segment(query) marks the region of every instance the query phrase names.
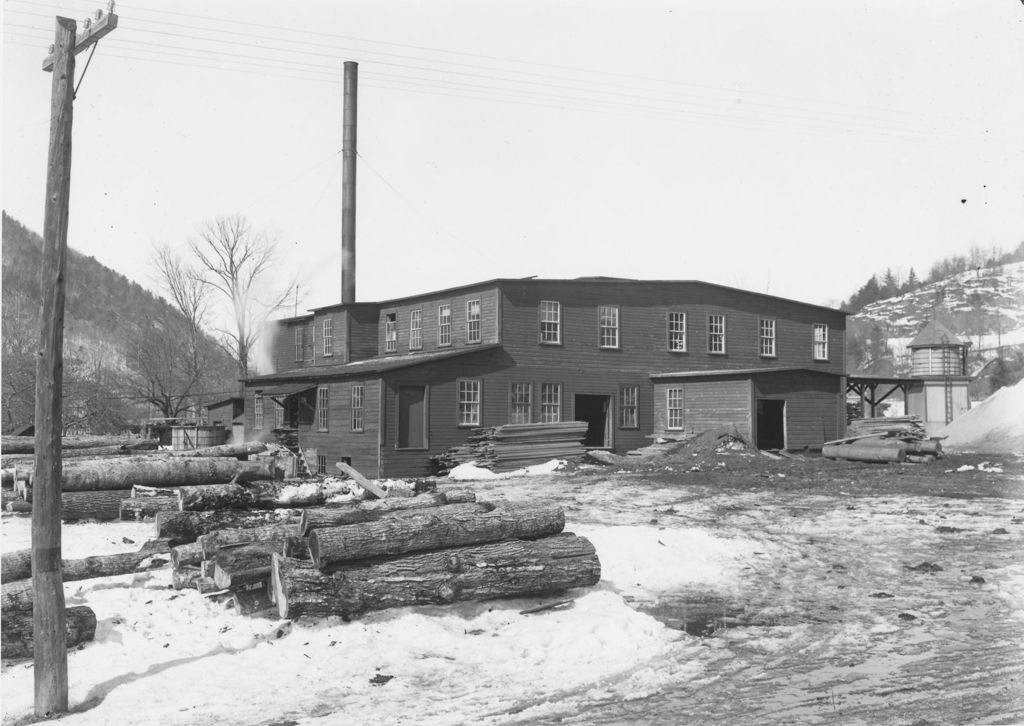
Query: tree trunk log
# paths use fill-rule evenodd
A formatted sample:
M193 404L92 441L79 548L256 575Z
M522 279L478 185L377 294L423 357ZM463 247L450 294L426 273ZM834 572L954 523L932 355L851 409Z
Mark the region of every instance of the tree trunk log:
M168 563L168 558L162 558L158 556L169 553L170 549L166 540L155 540L147 542L138 552L133 552L94 556L78 559L66 559L62 560L64 582L127 574L133 572L159 568ZM4 554L2 558L2 579L5 584L31 578L31 550L22 550Z
M69 450L110 446L126 447L145 446L150 442L158 444L155 440L121 436L86 435L78 436L64 436L61 440L61 449L65 452ZM3 454L31 454L35 453L34 436L5 436L0 437L0 448Z
M219 529L238 528L249 528L272 524L297 524L302 510L286 509L252 512L242 511L186 512L159 512L156 517L156 537L170 539L172 545L186 544L195 541L200 536Z
M940 441L934 440L917 440L905 442L907 455L931 455L937 457L942 454L942 449Z
M227 484L190 487L182 487L178 489L178 506L181 511L205 511L235 509L274 509L284 507L301 507L322 505L331 494L325 485L307 481L292 480L287 482L258 481L241 484Z
M282 542L272 542L251 543L221 548L214 558L214 580L219 588L233 590L240 587L269 580L272 555L281 553Z
M173 458L155 457L127 457L116 459L70 462L64 467L62 479L62 491L77 491L123 489L130 490L135 485L163 487L190 486L248 480L273 479L274 475L269 461L242 462L234 459L214 457Z
M28 658L33 656L34 648L33 619L31 610L24 612L4 612L2 616L2 634L0 634L0 658ZM95 614L91 608L84 606L74 606L65 609L66 645L69 648L94 639L97 621Z
M87 520L110 521L120 519L121 503L130 498L129 490L96 490L92 491L83 491L61 492L62 504L61 519L66 522Z
M483 543L512 538L536 538L561 532L564 527L564 512L556 504L505 505L490 512L480 512L475 504L450 505L371 522L314 530L309 535L309 548L314 563L322 569L334 564L382 556Z
M265 452L267 448L266 443L256 442L235 444L227 444L194 449L168 452L168 456L175 457L231 457L246 456Z
M376 520L388 512L423 509L449 504L475 502L475 493L465 490L443 493L436 492L418 495L410 498L397 498L355 503L331 507L306 509L302 512L300 524L300 535L307 536L316 529Z
M3 553L0 557L0 581L7 583L32 577L31 576L31 548Z
M197 542L175 546L170 549L170 560L173 567L178 568L185 566L198 566L200 562L204 559L202 548Z
M159 512L168 511L178 511L177 499L170 497L147 497L126 498L121 500L119 512L119 519L126 521L140 521L154 518Z
M273 542L279 552L283 552L285 540L289 537L298 536L298 525L293 522L283 524L273 524L244 528L228 528L212 531L197 538L196 544L200 549L200 560L212 560L222 548L261 542Z
M906 458L906 451L905 447L890 445L881 446L861 441L850 444L824 445L822 449L822 456L828 458L870 462L903 462Z
M528 596L562 591L570 588L592 586L600 580L600 562L591 542L570 532L532 541L514 540L437 551L345 566L325 574L312 564L275 555L272 567L271 592L281 618L318 617L335 615L348 618L363 612L401 606L443 604L459 601Z

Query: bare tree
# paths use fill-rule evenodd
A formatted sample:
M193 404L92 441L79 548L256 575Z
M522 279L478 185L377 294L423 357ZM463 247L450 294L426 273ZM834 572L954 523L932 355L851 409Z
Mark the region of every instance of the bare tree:
M203 224L196 236L188 242L204 282L221 293L229 302L233 326L222 331L230 343L238 365L238 378L243 379L249 375L249 358L266 320L286 303L295 282L289 282L280 287L280 283L270 279L276 255L276 241L262 231L254 230L247 218L237 215L218 217Z

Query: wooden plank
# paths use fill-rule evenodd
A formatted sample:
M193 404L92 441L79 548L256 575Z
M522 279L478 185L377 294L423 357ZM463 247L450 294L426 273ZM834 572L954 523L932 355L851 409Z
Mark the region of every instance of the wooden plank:
M378 498L383 499L387 497L387 492L369 480L351 466L343 462L337 462L336 467L355 481L366 490Z

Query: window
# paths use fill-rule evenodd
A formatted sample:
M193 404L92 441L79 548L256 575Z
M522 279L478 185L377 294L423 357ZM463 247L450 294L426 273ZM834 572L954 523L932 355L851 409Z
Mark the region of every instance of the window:
M327 459L325 455L317 455L316 459L317 473L320 474L327 474Z
M614 306L599 306L598 312L599 320L599 344L601 348L619 348L619 309Z
M511 389L510 412L509 423L516 424L527 424L532 422L532 387L531 383L513 383Z
M262 430L264 426L263 417L263 397L259 394L254 394L254 404L253 408L254 418L254 430Z
M775 320L769 319L761 319L759 323L760 339L759 349L761 357L776 357L776 324Z
M316 409L317 431L328 431L328 411L329 389L327 386L321 386L317 388Z
M422 311L418 309L410 311L410 323L409 346L410 350L422 349Z
M715 354L725 354L726 350L726 323L724 315L717 315L713 314L708 316L708 352Z
M541 383L541 398L540 421L543 423L555 423L561 421L561 384L557 383Z
M687 319L685 313L677 312L670 312L668 318L668 347L669 351L680 352L687 352Z
M451 346L451 309L449 304L443 304L438 307L438 346Z
M638 428L638 414L637 410L638 400L638 387L634 386L625 386L620 388L620 428Z
M385 317L385 352L393 352L397 351L397 344L396 313L388 313Z
M275 421L274 426L276 428L284 428L284 407L279 403L275 401L274 406L274 417Z
M682 430L684 426L683 388L671 388L667 390L667 428L673 430Z
M353 384L351 388L351 431L363 431L363 384Z
M304 330L301 326L294 329L294 361L303 361L304 341Z
M459 426L479 426L481 418L481 382L477 380L470 380L464 379L458 381L458 407L457 422Z
M332 318L324 318L322 325L322 344L323 356L327 357L333 355L333 322Z
M481 342L481 305L480 300L471 300L467 302L466 314L467 316L467 343L477 343Z
M561 340L560 335L560 303L556 301L540 301L540 337L541 343L556 344L560 344Z
M825 324L813 324L813 354L814 360L824 361L828 359L828 326Z

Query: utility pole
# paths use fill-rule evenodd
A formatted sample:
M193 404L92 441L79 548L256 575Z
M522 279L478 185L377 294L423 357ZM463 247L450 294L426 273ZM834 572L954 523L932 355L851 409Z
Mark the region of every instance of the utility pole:
M65 279L69 206L75 55L115 28L117 21L112 2L106 15L98 11L95 21L86 20L83 36L76 41L76 21L62 17L56 17L55 42L42 68L53 73L41 277L42 304L40 344L37 359L35 397L35 477L33 490L32 549L34 665L34 709L37 717L50 717L68 710L68 686L65 601L63 587L61 525L63 336L64 328Z
M347 60L344 64L343 139L342 214L342 304L355 302L356 281L355 277L356 263L355 239L356 233L355 221L356 217L356 164L358 63Z

